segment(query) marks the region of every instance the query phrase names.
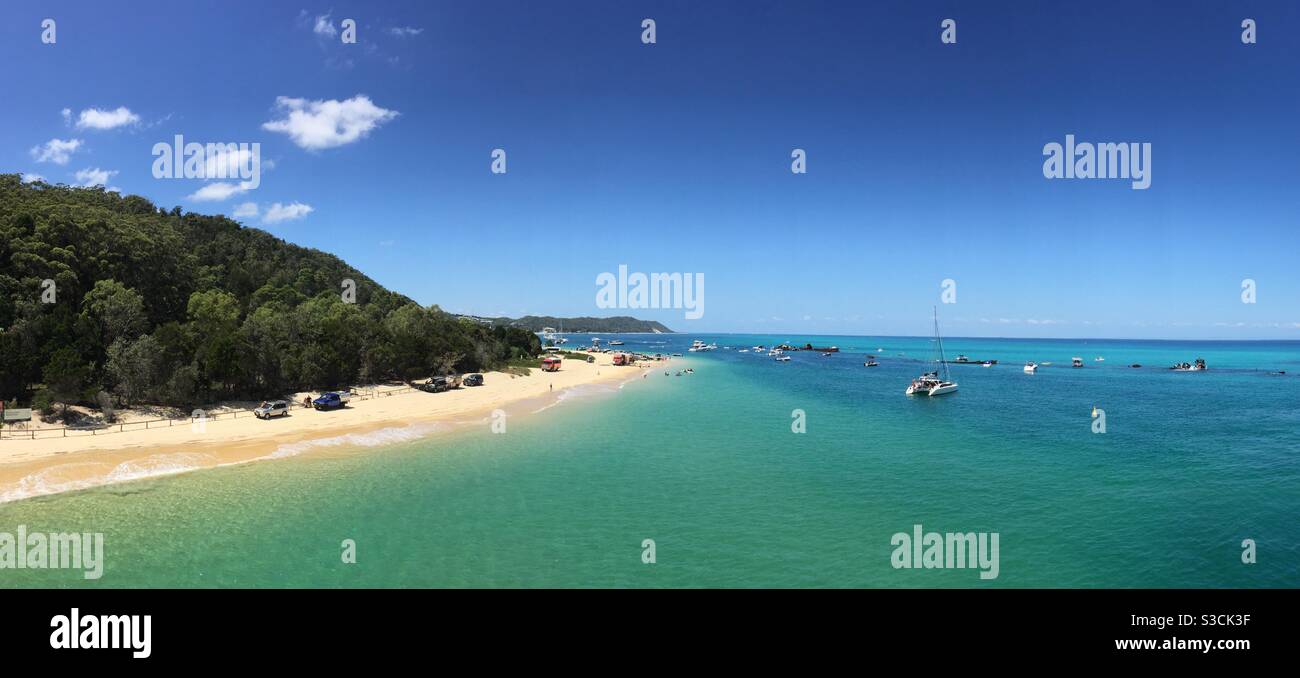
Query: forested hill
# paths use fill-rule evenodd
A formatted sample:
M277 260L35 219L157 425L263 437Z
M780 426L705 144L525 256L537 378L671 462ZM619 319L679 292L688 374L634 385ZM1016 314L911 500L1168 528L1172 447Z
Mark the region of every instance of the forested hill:
M540 353L538 337L520 328L490 327L456 317L387 290L333 255L287 243L265 232L219 217L161 209L139 196L121 196L100 189L21 183L18 175L0 174L0 398L25 404L92 402L104 392L127 404L144 402L184 406L219 397L261 396L387 379L410 379L437 373L491 369L511 359Z

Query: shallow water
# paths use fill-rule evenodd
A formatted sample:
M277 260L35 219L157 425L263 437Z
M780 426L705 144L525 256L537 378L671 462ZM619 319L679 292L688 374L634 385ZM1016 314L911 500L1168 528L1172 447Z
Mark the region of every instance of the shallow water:
M947 354L999 359L997 367L951 366L960 391L940 398L907 398L902 389L929 364L929 338L631 335L624 349L683 353L694 337L732 348L687 357L619 388L577 390L540 412L511 417L502 435L486 421L442 431L387 430L285 451L284 459L155 478L0 505L0 530L104 531L108 562L102 580L87 582L74 570L0 570L2 586L1145 586L1240 587L1300 585L1300 342L1184 342L945 339ZM894 569L890 537L920 523L926 531L999 533L999 576L983 581L975 569ZM799 351L788 364L734 349L789 340L840 346L834 356ZM1163 367L1200 357L1210 364L1205 373L1173 373ZM1259 562L1243 565L1241 541L1256 541ZM341 563L341 541L357 544L357 564ZM1093 407L1105 411L1106 433L1093 433ZM1020 366L1029 359L1055 363L1027 376ZM806 434L790 431L795 409L806 416ZM645 539L655 540L655 564L642 563ZM879 354L880 368L862 367L867 352ZM1071 356L1084 357L1085 368L1070 369ZM697 374L675 376L688 363Z

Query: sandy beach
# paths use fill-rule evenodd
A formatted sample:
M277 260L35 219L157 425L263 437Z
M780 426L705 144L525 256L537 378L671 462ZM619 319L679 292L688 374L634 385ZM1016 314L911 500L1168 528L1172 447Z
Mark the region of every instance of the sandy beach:
M383 387L374 390L379 396L355 400L342 410L316 411L295 403L289 415L265 421L244 413L236 417L222 415L196 426L181 422L144 429L128 424L125 431L78 432L60 436L0 440L0 503L141 478L291 456L311 447L349 448L396 442L426 436L453 425L480 422L487 425L495 409L519 414L510 408L536 401L539 409L571 388L601 384L614 385L640 376L662 362L614 367L610 354L595 354L595 363L565 360L560 371L547 373L535 368L528 377L501 372L486 373L484 385L434 393L403 389L388 395ZM393 435L367 438L365 434L383 430Z

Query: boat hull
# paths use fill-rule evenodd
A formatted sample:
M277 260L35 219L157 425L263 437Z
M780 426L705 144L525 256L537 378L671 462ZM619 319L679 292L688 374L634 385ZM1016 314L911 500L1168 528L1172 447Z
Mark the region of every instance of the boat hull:
M955 383L946 383L928 387L912 385L905 390L905 395L928 396L936 396L951 393L956 391L959 386Z

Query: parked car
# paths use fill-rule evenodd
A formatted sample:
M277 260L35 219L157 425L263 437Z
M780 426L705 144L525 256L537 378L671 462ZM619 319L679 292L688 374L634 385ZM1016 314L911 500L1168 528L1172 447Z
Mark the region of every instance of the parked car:
M324 394L313 401L313 407L317 410L325 410L341 408L346 405L350 398L350 394L346 392L330 392Z
M442 392L448 390L448 387L445 378L431 378L425 382L415 385L416 388L425 392L434 393Z
M474 373L463 376L462 384L466 386L481 386L484 382L484 378L482 374Z
M460 387L461 383L461 378L456 376L439 376L430 379L423 383L414 384L414 387L425 392L436 393Z
M263 419L268 419L275 416L286 416L289 411L289 406L287 402L283 400L264 402L264 403L253 411L256 417Z

